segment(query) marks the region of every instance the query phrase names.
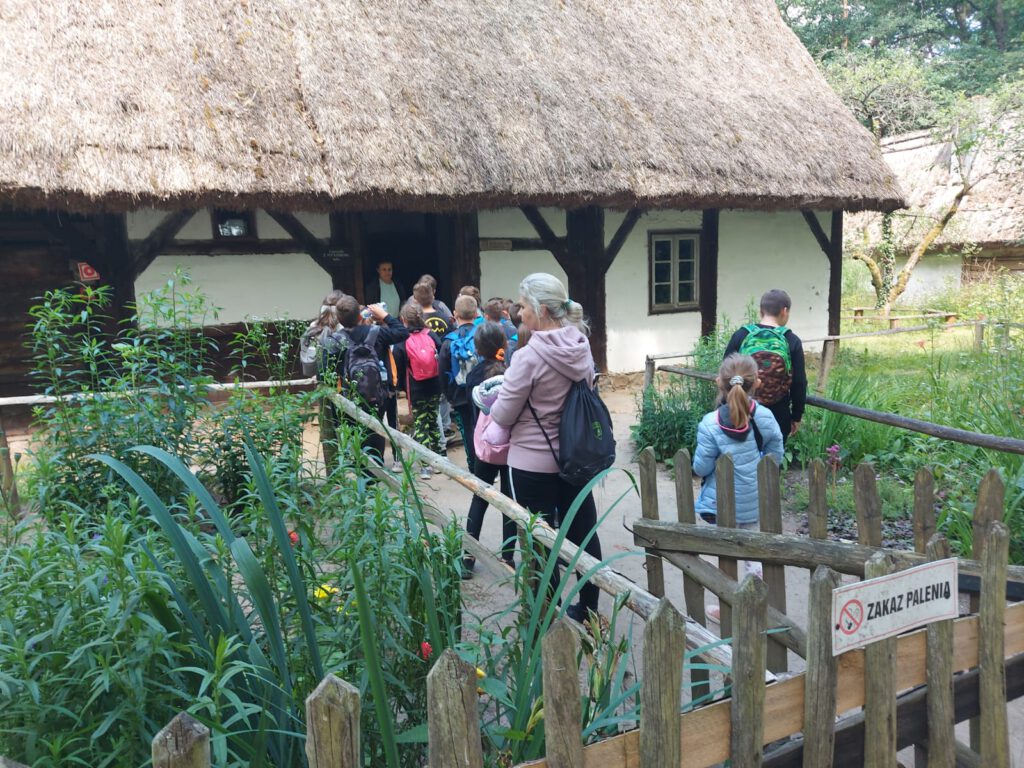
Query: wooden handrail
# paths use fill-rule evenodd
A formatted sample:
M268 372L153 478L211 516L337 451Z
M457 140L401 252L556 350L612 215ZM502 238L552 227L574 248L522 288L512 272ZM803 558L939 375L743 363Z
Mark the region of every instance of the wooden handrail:
M864 408L808 394L806 404L842 414L932 436L938 438L1003 452L1024 455L1024 440L979 433ZM678 366L659 366L657 370L712 382L715 380L716 374Z

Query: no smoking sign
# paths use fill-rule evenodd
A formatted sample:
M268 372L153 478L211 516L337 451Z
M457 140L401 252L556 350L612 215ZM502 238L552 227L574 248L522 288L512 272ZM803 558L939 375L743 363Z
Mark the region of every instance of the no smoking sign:
M833 656L908 631L935 621L954 618L958 615L958 581L957 560L953 558L926 564L900 572L833 589L832 616Z

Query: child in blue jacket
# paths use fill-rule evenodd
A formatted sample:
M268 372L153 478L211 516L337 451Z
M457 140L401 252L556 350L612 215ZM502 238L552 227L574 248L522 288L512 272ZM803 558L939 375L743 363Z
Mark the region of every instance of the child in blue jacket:
M715 522L717 513L717 492L715 470L717 459L725 453L731 456L734 466L735 506L737 528L759 530L759 514L757 469L762 456L771 455L781 464L783 456L783 438L775 417L770 410L753 399L758 383L756 362L748 355L730 354L722 363L716 380L719 388L719 407L704 417L698 427L696 451L693 462L693 473L703 478L703 485L695 504L696 510L706 522ZM759 564L747 564L747 572L760 573Z

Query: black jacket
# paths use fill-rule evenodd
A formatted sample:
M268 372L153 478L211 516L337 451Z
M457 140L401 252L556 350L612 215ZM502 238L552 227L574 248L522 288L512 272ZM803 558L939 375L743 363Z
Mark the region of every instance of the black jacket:
M802 343L799 338L790 328L785 335L790 351L792 380L788 400L792 421L797 422L801 421L805 409L807 388L807 381ZM732 336L726 348L724 356L738 352L743 341L749 334L745 327L741 327ZM772 406L774 408L788 402L784 400ZM773 326L758 323L761 327L768 328Z
M380 282L379 278L375 278L364 285L364 300L366 305L379 303L381 301ZM409 295L405 290L403 285L395 279L393 284L399 296L400 302L400 306L387 308L389 312L394 312L397 316Z
M384 321L377 336L376 351L379 358L385 365L389 387L394 387L396 383L392 378L391 367L389 363L389 349L391 345L403 342L409 335L408 329L397 319L389 314ZM365 340L372 326L358 325L350 329L343 329L351 338L354 343L359 343ZM337 331L331 338L337 343L342 346L346 343L342 333ZM343 358L339 354L338 365L338 370L341 371Z

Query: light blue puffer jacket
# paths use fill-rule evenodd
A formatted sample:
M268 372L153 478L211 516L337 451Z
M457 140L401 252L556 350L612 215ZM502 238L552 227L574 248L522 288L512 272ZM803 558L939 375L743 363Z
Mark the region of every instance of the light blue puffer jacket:
M734 464L736 507L736 520L738 524L757 522L759 517L757 469L761 456L758 450L753 430L748 430L744 440L735 439L722 430L717 410L706 415L698 425L697 446L693 462L693 473L705 478L703 486L695 504L697 513L716 513L717 507L715 468L716 461L722 454L730 454ZM753 417L762 436L764 455L773 455L780 464L783 457L783 444L781 431L774 416L768 408L757 404Z

